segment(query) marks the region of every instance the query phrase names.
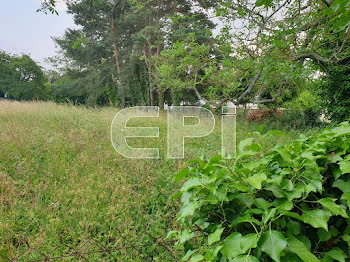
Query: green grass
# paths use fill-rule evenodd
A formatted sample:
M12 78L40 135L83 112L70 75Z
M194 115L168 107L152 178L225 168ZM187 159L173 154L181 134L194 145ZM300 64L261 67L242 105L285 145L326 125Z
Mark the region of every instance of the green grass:
M113 247L125 247L134 241L134 245L148 245L137 250L119 250L112 253L121 261L174 261L171 251L180 257L181 250L157 246L153 238L164 239L167 232L177 227L175 218L178 208L178 202L169 199L180 188L174 181L174 175L187 165L185 160L170 160L165 158L166 150L166 115L162 114L160 118L151 120L133 120L132 124L140 126L160 126L160 139L135 140L130 143L161 148L161 160L138 160L122 158L113 148L110 141L110 125L114 116L119 111L113 108L95 109L50 103L35 102L29 103L0 101L0 262L3 257L13 258L26 250L25 241L34 249L51 256L73 253L68 247L87 252L102 247L91 241L95 240L107 246L114 242ZM212 135L206 138L186 140L186 160L201 156L209 157L218 154L221 147L220 128L220 117ZM257 131L259 124L251 124L239 119L237 126L238 142L246 133ZM280 137L264 140L265 148L270 148L277 143L283 143L291 138ZM111 257L105 257L100 254L86 254L88 261L116 261ZM33 260L43 257L37 252L31 251L22 255L19 261ZM298 136L298 131L289 131L291 137ZM72 256L58 261L73 261ZM90 244L84 246L84 240L90 240ZM74 261L85 260L79 256Z

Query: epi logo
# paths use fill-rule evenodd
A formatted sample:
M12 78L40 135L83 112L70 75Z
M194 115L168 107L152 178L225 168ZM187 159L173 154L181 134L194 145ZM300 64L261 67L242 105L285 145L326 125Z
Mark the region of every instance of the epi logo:
M203 107L189 106L170 106L167 110L167 157L170 159L185 159L185 138L199 138L209 136L214 130L216 123L215 117L211 111ZM130 120L134 118L158 118L160 115L160 108L156 106L138 106L124 109L117 113L114 118L111 125L111 141L114 148L119 154L127 158L142 159L159 159L160 155L159 148L135 148L128 145L127 138L159 138L159 127L128 127L127 125ZM221 118L221 153L224 158L231 159L236 157L236 107L223 107ZM192 125L185 124L187 118L195 118L199 123Z

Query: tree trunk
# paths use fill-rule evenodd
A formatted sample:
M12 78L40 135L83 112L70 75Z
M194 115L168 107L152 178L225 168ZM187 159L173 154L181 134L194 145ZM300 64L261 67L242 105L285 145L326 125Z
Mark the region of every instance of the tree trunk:
M157 19L157 25L159 32L160 30L160 23L159 25L160 19L160 14L161 2L162 1L158 0L158 4ZM156 53L159 58L160 55L160 43L159 45L160 40L160 36L158 33L158 40L157 51Z
M158 92L158 101L159 107L161 111L164 111L164 92L160 90Z
M118 88L121 88L121 107L124 108L125 108L125 97L124 88L121 81L120 71L120 67L118 50L117 39L117 35L115 25L115 18L113 13L112 15L112 29L113 41L114 53L116 64L117 77L119 81L118 82Z
M117 42L115 41L117 41L117 37L115 25L114 23L115 21L114 15L112 15L112 27L113 41L114 53L116 62L116 66L117 72L118 77L120 77L120 69L118 50Z
M152 83L152 77L151 72L150 70L152 69L148 68L149 78L149 94L150 102L150 106L154 106L154 97Z
M150 82L149 92L150 106L154 106L154 97L153 90Z
M121 80L118 79L117 82L118 87L120 90L119 95L120 93L121 99L121 107L124 108L126 107L125 99L125 95L124 88L122 84Z
M238 106L243 99L248 94L252 91L255 86L256 83L259 79L263 71L263 68L261 68L257 73L247 89L243 92L237 100L236 102L236 106L237 104Z
M178 12L177 5L177 0L173 0L173 9L176 14Z
M121 106L123 109L126 107L125 96L124 90L122 90L122 95L121 93L122 97L122 101Z
M149 88L149 102L150 106L154 106L154 99L152 83L152 79L151 66L149 61L147 60L148 58L146 51L146 46L144 46L143 50L144 58L145 56L145 61L147 68L148 72Z
M168 89L170 90L170 94L171 104L169 105L174 106L175 106L175 97L174 92L172 88Z

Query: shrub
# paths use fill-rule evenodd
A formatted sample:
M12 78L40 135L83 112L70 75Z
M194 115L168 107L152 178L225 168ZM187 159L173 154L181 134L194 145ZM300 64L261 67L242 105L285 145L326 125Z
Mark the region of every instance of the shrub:
M320 121L320 113L317 109L309 108L308 109L302 110L295 109L289 110L283 110L282 116L274 117L265 121L265 125L274 126L274 128L286 128L299 129L303 130L304 129L308 129L311 127L319 127L324 124Z
M350 118L350 113L349 109L350 103L350 59L345 60L343 65L333 66L331 71L324 78L325 81L320 85L320 87L322 98L322 103L325 110L327 114L333 121L338 122L346 120Z
M320 105L322 100L319 95L315 83L309 84L308 88L300 93L298 97L291 101L284 103L282 107L290 109L283 112L283 117L277 120L281 122L282 127L283 126L291 127L295 129L301 129L313 127L322 125L321 124L320 118L322 114L322 108Z
M279 109L272 109L262 108L264 109L250 110L245 118L249 121L260 122L262 122L267 119L274 118L278 118L282 117L283 114L282 113Z
M183 261L232 261L236 262L281 261L303 261L307 262L328 261L349 261L350 229L350 124L346 122L333 129L327 129L311 137L303 137L283 146L278 146L267 152L263 152L261 145L256 142L270 135L284 135L278 131L271 131L264 135L255 132L255 137L248 138L240 142L237 157L233 164L217 156L209 161L195 160L194 165L176 175L176 181L187 178L176 197L181 197L182 206L178 215L181 230L170 232L168 236L177 238L178 244L184 246L186 253Z

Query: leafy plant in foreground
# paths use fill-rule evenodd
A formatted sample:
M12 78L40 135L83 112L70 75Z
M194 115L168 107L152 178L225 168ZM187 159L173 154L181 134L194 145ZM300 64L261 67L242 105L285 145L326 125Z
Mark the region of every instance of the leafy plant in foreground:
M248 138L240 142L238 155L234 163L224 160L219 155L208 162L201 160L195 161L193 166L180 172L176 178L178 182L186 177L186 181L177 196L181 198L182 206L178 215L181 226L179 231L170 232L168 237L177 237L179 245L183 245L186 253L182 261L230 261L234 262L283 261L304 262L331 261L349 261L350 229L350 126L347 121L333 129L326 129L322 132L310 137L301 136L298 140L283 146L278 146L267 152L263 152L260 144L254 142L268 135L283 135L276 131L272 131L263 136L259 133L254 133L255 138Z

